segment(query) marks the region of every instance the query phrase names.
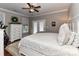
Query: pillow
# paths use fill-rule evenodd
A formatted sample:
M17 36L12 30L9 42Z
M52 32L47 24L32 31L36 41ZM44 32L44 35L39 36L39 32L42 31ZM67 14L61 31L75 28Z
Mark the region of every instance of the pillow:
M68 25L69 24L64 23L64 24L60 26L58 38L58 40L57 40L59 45L64 45L68 42L70 35L70 31Z
M72 45L73 42L75 37L75 33L73 32L71 32L68 43L66 44L71 45Z
M79 33L76 33L75 36L74 40L72 44L74 46L79 48Z

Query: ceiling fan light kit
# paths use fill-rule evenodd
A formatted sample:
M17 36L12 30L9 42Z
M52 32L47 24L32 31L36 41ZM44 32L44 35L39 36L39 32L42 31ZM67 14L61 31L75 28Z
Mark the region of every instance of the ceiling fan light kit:
M34 9L30 9L31 12L34 12Z

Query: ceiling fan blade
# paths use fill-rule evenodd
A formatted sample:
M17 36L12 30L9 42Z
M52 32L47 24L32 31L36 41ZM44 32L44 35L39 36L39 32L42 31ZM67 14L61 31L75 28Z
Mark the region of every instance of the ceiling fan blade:
M31 6L31 4L29 3L27 3L30 8Z
M40 12L38 10L34 9L36 12Z
M41 6L36 6L38 7L33 7L36 8L41 8Z
M24 9L31 9L29 8L21 8Z

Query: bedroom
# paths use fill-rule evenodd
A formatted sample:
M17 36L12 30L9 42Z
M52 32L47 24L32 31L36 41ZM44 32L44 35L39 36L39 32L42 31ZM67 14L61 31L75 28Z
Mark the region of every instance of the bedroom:
M2 22L6 27L5 32L6 30L7 35L5 35L4 44L5 42L4 47L5 47L4 50L4 55L7 56L7 55L10 56L10 55L15 56L24 56L22 55L31 56L53 56L57 55L57 56L61 55L59 56L66 55L79 55L78 49L79 47L78 42L79 42L77 39L78 39L79 39L78 36L79 28L78 18L79 10L78 5L79 7L79 3L49 3L40 3L34 4L36 3L30 3L30 5L32 4L31 8L29 5L29 3L0 3L0 14L2 18L1 17L2 21ZM58 41L57 43L58 36L63 40ZM62 29L60 28L63 26L66 26L66 28ZM41 7L34 9L34 7L36 7L39 6ZM73 39L73 38L75 36L78 38L76 39ZM62 30L63 33L60 33L61 32L60 29ZM72 43L75 40L77 40L76 42ZM69 36L68 39L67 39L67 36ZM59 36L59 32L61 35ZM69 33L72 32L72 34ZM69 40L70 37L71 40ZM70 34L71 36L68 35ZM65 35L66 37L64 37ZM62 39L63 37L64 39ZM64 40L65 38L66 40ZM62 48L62 52L61 50ZM75 49L75 53L74 51ZM32 9L29 9L30 8ZM66 32L67 31L69 32Z

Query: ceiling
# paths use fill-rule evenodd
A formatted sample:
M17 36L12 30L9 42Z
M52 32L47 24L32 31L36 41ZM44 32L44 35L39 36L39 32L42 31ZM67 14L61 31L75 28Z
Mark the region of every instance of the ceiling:
M0 3L0 8L2 8L6 9L20 13L26 15L30 16L33 15L42 14L47 13L53 11L51 12L64 9L68 9L70 5L69 3L38 3L35 5L40 5L42 7L40 8L38 14L37 12L31 13L30 14L28 10L24 10L21 8L25 6L25 3ZM26 7L27 7L27 6L26 5Z

